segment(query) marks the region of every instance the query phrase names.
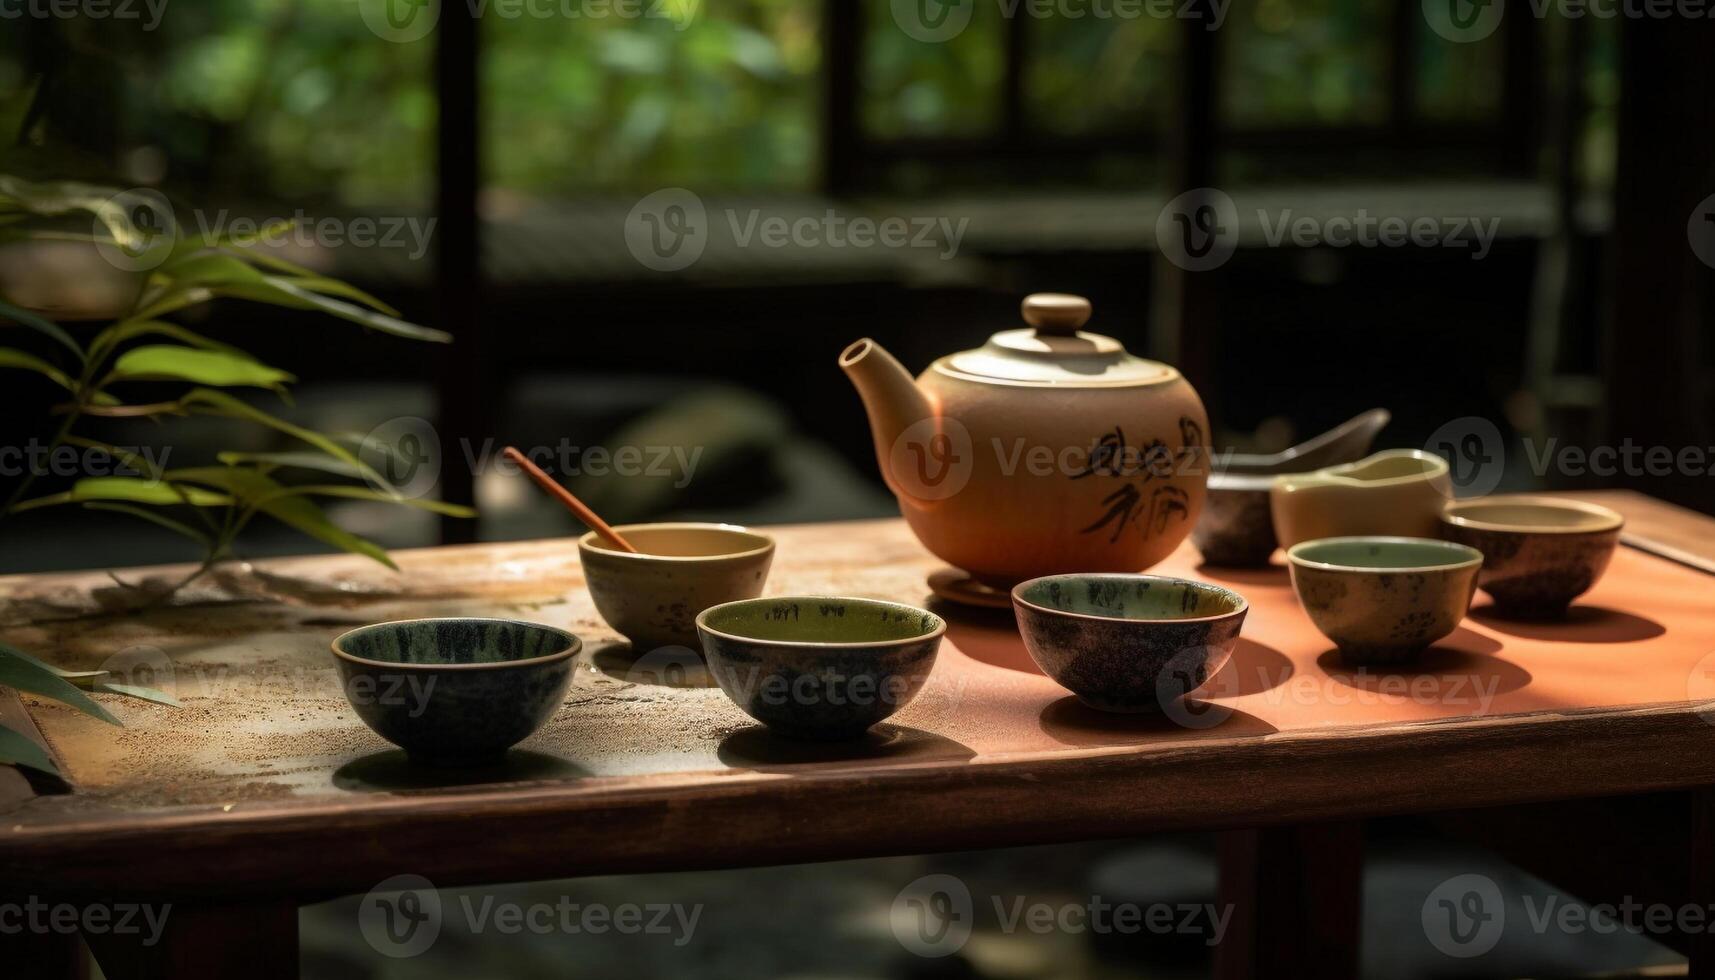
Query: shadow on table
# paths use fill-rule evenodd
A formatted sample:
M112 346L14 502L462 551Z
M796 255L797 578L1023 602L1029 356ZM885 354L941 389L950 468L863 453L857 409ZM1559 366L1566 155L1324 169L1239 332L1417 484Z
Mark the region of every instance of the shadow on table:
M1273 564L1263 567L1252 567L1222 566L1200 563L1195 570L1199 577L1218 584L1259 585L1290 587L1291 583L1289 571L1286 566Z
M1461 627L1445 641L1428 649L1418 661L1410 664L1375 666L1349 666L1336 649L1328 649L1317 658L1317 666L1334 681L1353 688L1383 694L1406 694L1431 698L1490 697L1519 690L1530 684L1532 677L1528 670L1496 654L1503 648L1498 642ZM1435 683L1425 691L1415 684L1402 691L1401 680L1429 679Z
M1573 605L1562 619L1550 620L1532 620L1512 617L1490 604L1470 609L1469 615L1486 626L1499 632L1524 638L1554 642L1598 643L1623 643L1649 639L1665 634L1665 628L1655 620L1603 606L1587 605Z
M944 619L948 623L946 639L967 656L990 665L1031 674L1042 674L1026 650L1018 630L1015 615L1011 609L991 609L960 605L936 598L927 600L927 608Z
M332 776L335 788L351 792L441 791L449 789L492 786L499 784L567 780L590 776L588 771L568 761L538 752L514 749L492 764L453 768L434 767L412 762L403 750L388 750L361 757L342 766Z
M974 751L955 740L918 729L882 723L858 739L836 742L821 742L793 739L778 735L763 726L751 726L736 731L723 738L717 750L718 757L726 766L764 772L789 772L805 766L825 767L845 764L860 767L866 764L935 761L962 762L974 757Z
M664 646L639 654L628 641L614 640L591 645L588 651L590 662L598 670L609 677L623 682L685 689L710 688L717 686L702 656L696 651L684 646Z
M1277 649L1248 638L1239 637L1229 661L1193 693L1209 698L1229 699L1260 693L1281 686L1294 675L1295 667L1291 660Z
M1125 714L1100 711L1084 704L1072 695L1049 704L1040 714L1039 723L1044 733L1062 744L1079 747L1096 747L1138 744L1146 742L1205 737L1260 736L1277 732L1276 728L1253 715L1230 707L1218 701L1204 701L1192 698L1174 705L1162 714Z

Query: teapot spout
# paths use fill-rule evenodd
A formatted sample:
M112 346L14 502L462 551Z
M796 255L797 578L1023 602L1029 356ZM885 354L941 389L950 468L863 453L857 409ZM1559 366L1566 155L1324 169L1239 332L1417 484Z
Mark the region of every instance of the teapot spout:
M937 408L922 391L907 370L891 355L872 339L865 338L854 342L842 352L838 362L858 390L868 416L877 459L884 481L892 492L903 500L912 496L902 491L893 469L893 459L898 441L913 425L936 416Z

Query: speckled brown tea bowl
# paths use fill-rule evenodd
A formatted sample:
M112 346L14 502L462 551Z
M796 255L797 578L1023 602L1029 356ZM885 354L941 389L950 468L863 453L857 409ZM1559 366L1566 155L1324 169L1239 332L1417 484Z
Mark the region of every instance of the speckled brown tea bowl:
M771 537L734 525L710 523L656 523L619 526L615 529L639 550L638 555L617 550L593 532L583 535L577 543L589 593L604 621L629 640L637 653L644 653L667 646L699 647L695 621L698 614L712 606L761 595L776 547Z
M511 620L445 617L382 623L347 631L332 642L332 650L346 696L362 720L382 737L406 750L413 760L441 766L490 762L538 729L563 701L572 676L572 660L582 647L578 637L553 627Z
M1434 643L1452 633L1466 615L1485 556L1472 547L1431 538L1360 536L1317 539L1295 545L1286 552L1293 584L1302 605L1318 630L1335 643L1346 663L1357 665L1405 664L1413 660Z
M1192 533L1192 540L1206 562L1212 565L1234 567L1256 567L1267 565L1278 544L1272 520L1270 494L1273 477L1266 475L1242 475L1215 473L1210 476L1204 509Z
M751 717L784 735L801 739L838 740L856 738L912 700L926 683L947 625L939 616L911 606L875 599L817 596L793 596L737 601L710 608L697 617L697 626L711 674L728 697Z
M1249 607L1240 594L1209 583L1154 575L1090 573L1047 576L1020 583L1011 593L1024 644L1038 667L1090 707L1109 712L1162 713L1217 672L1230 657Z
M1501 495L1449 503L1442 513L1442 537L1480 549L1486 559L1477 583L1503 613L1523 618L1557 618L1565 614L1569 605L1599 580L1613 556L1624 522L1619 513L1599 505L1564 499L1518 495Z

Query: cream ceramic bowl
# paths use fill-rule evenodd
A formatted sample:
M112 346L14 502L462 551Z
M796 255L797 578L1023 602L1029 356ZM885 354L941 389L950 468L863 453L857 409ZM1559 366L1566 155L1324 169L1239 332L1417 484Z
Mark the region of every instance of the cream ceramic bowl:
M1617 546L1624 521L1619 513L1600 505L1565 499L1519 495L1499 495L1449 503L1442 514L1442 537L1482 550L1486 561L1477 582L1502 611L1522 616L1548 618L1563 615L1571 602L1591 588L1601 578Z
M734 525L707 523L655 523L618 526L616 530L641 552L636 554L616 550L592 531L579 538L578 547L588 589L602 619L631 642L635 651L642 654L666 646L700 647L694 620L702 611L716 605L761 595L776 547L772 537Z
M1320 539L1301 543L1287 550L1287 558L1295 591L1316 628L1335 643L1345 661L1355 665L1404 663L1415 659L1424 649L1453 632L1467 613L1484 556L1475 548L1431 538L1369 536Z
M1435 538L1439 536L1439 515L1453 493L1448 464L1441 456L1419 450L1390 450L1377 453L1355 463L1277 477L1270 490L1270 506L1279 545L1288 548L1305 541L1333 537L1379 535Z

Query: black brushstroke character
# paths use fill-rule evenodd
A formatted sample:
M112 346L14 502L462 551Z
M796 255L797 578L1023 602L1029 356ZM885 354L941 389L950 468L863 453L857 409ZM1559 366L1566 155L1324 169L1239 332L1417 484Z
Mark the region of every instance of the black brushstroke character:
M1148 484L1156 478L1168 479L1202 456L1203 431L1201 424L1184 416L1178 422L1182 444L1176 451L1158 439L1152 440L1137 457L1143 464L1137 469L1114 466L1115 460L1130 455L1122 429L1118 426L1098 440L1085 470L1072 475L1071 480L1093 475L1119 477L1136 477L1105 497L1101 502L1109 508L1097 521L1081 529L1081 533L1092 533L1112 525L1110 543L1117 542L1127 526L1139 522L1146 537L1163 533L1172 521L1185 519L1189 512L1189 496L1180 488L1170 485L1153 487L1145 494Z
M1128 449L1122 428L1116 426L1112 431L1103 435L1092 449L1087 466L1082 471L1074 473L1070 478L1075 480L1094 475L1111 476L1124 476L1124 456Z

